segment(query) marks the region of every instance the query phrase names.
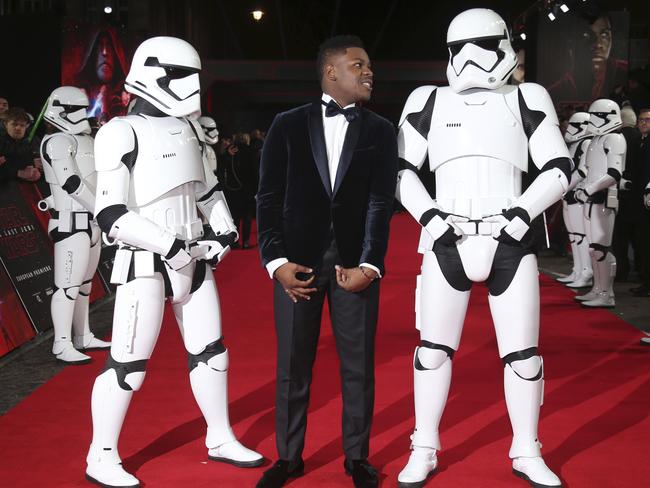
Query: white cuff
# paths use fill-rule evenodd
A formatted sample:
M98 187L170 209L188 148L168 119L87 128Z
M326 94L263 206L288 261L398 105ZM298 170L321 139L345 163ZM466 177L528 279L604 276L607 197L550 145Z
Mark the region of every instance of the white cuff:
M380 272L378 268L373 265L364 262L359 265L361 268L362 266L370 269L376 272L377 273L377 277L380 278L382 277Z
M289 262L287 258L278 258L269 262L266 266L267 272L268 272L271 279L275 278L274 277L274 274L277 269L286 263Z

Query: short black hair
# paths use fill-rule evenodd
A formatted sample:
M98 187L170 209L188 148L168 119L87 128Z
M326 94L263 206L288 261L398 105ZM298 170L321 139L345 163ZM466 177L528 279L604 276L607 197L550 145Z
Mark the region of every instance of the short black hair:
M347 49L353 47L360 48L366 50L362 40L357 35L338 35L325 40L319 47L317 58L317 69L319 80L321 80L324 74L324 70L329 57L335 54L344 54Z

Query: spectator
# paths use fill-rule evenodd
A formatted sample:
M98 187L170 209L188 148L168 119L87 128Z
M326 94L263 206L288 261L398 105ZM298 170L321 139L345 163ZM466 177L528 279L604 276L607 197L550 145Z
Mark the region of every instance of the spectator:
M4 121L6 118L7 112L9 109L9 104L7 99L3 97L0 96L0 135L6 134L5 133Z
M636 173L633 177L631 193L638 211L639 216L636 224L639 234L638 256L641 280L641 285L629 290L634 296L645 297L650 297L650 210L644 206L644 194L650 181L650 108L640 109L637 126L641 135L632 149L636 163Z
M612 251L615 255L617 264L616 281L628 281L630 270L629 249L631 245L634 253L634 262L638 264L638 255L639 226L637 225L643 206L637 195L632 192L632 183L637 177L637 167L638 163L633 148L637 146L640 135L637 127L637 117L631 107L626 106L621 109L621 116L623 123L621 133L625 138L628 150L626 154L625 169L619 184L619 206L616 216L613 234Z
M30 120L24 109L15 107L8 110L3 124L6 133L0 136L0 177L3 182L13 179L20 179L28 181L36 181L41 177L41 172L35 165L34 157L32 147L25 137Z

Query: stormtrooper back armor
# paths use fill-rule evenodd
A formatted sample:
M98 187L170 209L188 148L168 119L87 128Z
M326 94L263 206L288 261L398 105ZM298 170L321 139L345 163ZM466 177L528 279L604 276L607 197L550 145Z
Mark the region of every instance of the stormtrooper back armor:
M41 143L41 156L46 182L50 185L51 196L38 203L41 210L51 209L55 212L48 224L48 231L54 243L55 292L52 297L51 308L54 331L53 352L60 362L82 364L90 361L90 357L81 353L77 349L107 348L110 344L95 338L89 328L88 309L91 284L99 259L99 230L93 218L96 180L92 137L86 134L90 133L86 112L88 100L84 92L77 88L65 86L54 90L48 99L44 117L48 122L62 131L46 136Z
M562 484L541 458L537 427L543 389L543 361L537 350L539 326L539 289L537 264L530 240L529 223L563 195L569 184L573 164L560 131L552 100L541 86L530 83L505 87L505 81L517 64L504 21L494 12L486 9L473 9L459 14L450 24L447 39L450 55L448 70L449 87L424 86L413 91L406 103L399 123L398 150L401 161L396 196L423 227L418 251L424 255L416 292L417 315L421 341L414 354L414 387L416 422L409 461L398 477L399 487L421 486L437 464L436 451L442 449L438 429L449 389L454 354L458 348L472 283L486 281L500 356L504 366L505 397L514 437L508 454L513 460L513 472L535 486L558 487ZM416 173L427 157L437 180L435 200L429 195ZM528 171L528 155L541 172L523 193L521 184L522 173Z

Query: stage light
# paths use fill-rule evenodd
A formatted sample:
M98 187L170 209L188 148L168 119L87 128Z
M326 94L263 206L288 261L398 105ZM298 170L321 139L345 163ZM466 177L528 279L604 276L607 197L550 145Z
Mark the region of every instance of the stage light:
M111 14L112 12L112 7L108 5L104 7L104 13L107 14Z
M250 13L255 21L260 21L262 18L264 14L265 13L261 10L255 10Z
M562 3L559 8L563 13L567 13L569 10L569 8L566 3Z
M520 33L520 38L525 41L527 37L525 32L521 32L523 33Z
M548 14L547 15L550 20L553 21L557 18L556 17L553 12L548 12Z

